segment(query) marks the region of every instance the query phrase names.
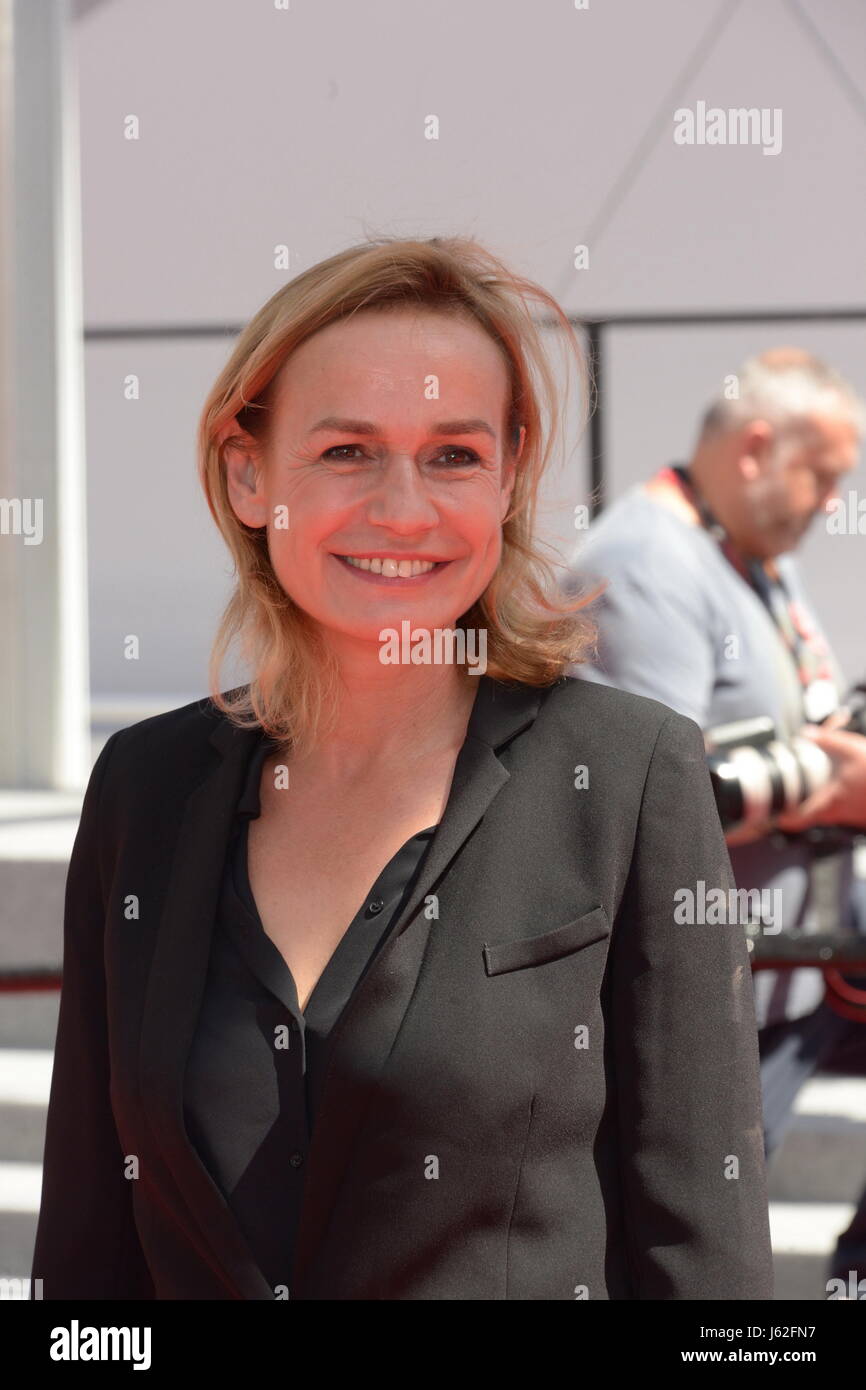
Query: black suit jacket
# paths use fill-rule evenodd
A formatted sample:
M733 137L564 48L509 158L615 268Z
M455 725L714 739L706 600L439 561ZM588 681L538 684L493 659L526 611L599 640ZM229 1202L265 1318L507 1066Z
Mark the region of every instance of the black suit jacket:
M654 701L571 677L542 689L482 677L444 814L413 893L338 1023L312 1142L290 1295L291 1299L770 1299L772 1280L756 1031L749 962L742 925L679 925L673 920L676 890L734 886L697 724ZM87 791L66 885L64 977L48 1117L42 1199L32 1273L47 1298L274 1299L228 1207L184 1131L183 1072L205 980L214 910L233 812L255 739L232 726L206 699L114 733L98 758Z

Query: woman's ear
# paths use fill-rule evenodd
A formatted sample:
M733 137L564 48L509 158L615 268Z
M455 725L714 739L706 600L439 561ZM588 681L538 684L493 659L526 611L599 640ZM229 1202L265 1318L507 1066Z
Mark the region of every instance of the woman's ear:
M260 447L255 439L232 419L217 434L218 445L221 449L229 500L237 518L251 528L259 528L267 525L267 502L264 493L264 467Z

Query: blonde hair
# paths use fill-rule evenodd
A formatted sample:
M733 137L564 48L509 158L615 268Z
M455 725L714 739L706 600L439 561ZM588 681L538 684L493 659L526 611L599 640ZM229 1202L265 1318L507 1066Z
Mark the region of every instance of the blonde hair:
M314 333L361 310L427 308L476 320L503 351L510 379L506 452L513 454L521 424L526 432L508 514L503 522L501 563L486 590L458 621L458 628L487 629L487 673L499 680L543 686L557 682L571 664L583 660L598 636L595 623L580 612L596 595L571 596L556 581L553 564L542 552L534 534L539 489L562 419L558 389L526 300L535 299L554 313L576 358L587 418L590 382L586 362L570 322L554 299L541 287L514 273L472 238L433 238L428 241L382 238L351 247L309 268L275 293L247 324L205 402L198 427L198 467L209 508L234 559L237 582L216 634L209 667L210 699L232 722L243 727L258 726L282 744L309 746L320 737L339 696L339 669L314 621L282 590L270 561L267 527L252 528L239 521L229 501L224 453L227 443L243 448L242 437L229 435L233 420L260 445L266 444L277 375L295 349ZM221 693L219 673L234 641L252 672L249 685ZM547 405L551 426L545 430L542 406Z

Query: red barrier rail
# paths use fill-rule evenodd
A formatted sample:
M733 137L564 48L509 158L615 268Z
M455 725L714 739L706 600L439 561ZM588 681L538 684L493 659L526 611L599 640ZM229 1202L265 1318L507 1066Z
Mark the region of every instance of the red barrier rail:
M60 990L62 981L62 972L60 967L7 967L0 968L0 994L7 993Z

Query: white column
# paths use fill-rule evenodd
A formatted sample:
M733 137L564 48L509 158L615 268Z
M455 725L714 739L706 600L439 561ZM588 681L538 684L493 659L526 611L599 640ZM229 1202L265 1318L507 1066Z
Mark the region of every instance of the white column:
M0 787L75 789L85 782L90 765L85 478L83 436L83 370L77 97L70 45L71 14L67 0L0 0Z

